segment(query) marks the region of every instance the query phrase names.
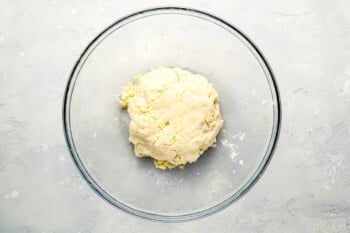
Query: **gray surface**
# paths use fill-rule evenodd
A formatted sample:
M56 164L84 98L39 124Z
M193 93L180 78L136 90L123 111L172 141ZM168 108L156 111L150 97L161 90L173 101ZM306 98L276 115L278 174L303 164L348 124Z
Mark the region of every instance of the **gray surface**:
M230 232L350 232L350 117L350 4L347 0L331 1L253 1L221 1L219 5L213 1L181 1L176 5L186 5L209 11L229 21L243 30L258 44L272 65L280 88L283 106L283 121L280 141L274 157L264 176L245 197L227 209L215 215L198 221L170 225L145 221L126 214L111 206L96 195L83 180L74 166L66 147L62 130L61 113L63 92L70 70L82 50L95 34L118 18L130 12L152 6L159 6L160 1L19 1L1 0L0 6L0 232L165 232ZM162 1L162 4L175 4L170 1Z

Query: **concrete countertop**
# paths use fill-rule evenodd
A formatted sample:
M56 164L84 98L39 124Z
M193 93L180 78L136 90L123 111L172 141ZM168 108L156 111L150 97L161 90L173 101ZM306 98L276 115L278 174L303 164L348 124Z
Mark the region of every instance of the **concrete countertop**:
M0 6L0 233L29 232L49 233L54 232L170 232L267 232L350 232L350 21L350 2L345 0L333 1L308 0L284 1L275 0L261 1L254 0L242 1L132 1L113 1L109 0L95 1L21 0L17 1L1 0ZM223 211L204 219L180 224L167 224L146 221L124 213L102 200L83 180L71 159L64 140L61 117L63 93L71 69L83 49L95 35L118 18L137 10L164 5L174 5L191 7L210 12L237 26L253 39L265 54L273 69L280 89L283 109L282 130L277 150L266 172L256 186L237 202Z

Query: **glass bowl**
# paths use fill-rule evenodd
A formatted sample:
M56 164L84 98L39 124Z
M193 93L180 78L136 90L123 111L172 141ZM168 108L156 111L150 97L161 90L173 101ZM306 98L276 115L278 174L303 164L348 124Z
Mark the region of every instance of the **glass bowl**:
M131 214L151 220L171 222L185 221L207 216L225 208L245 194L254 184L262 174L271 158L279 133L281 117L279 96L276 83L271 70L266 60L253 42L237 28L217 17L194 9L168 7L144 10L122 18L101 32L85 49L76 63L69 79L64 99L63 118L66 141L75 163L88 184L104 199L113 205ZM182 169L161 170L155 168L151 159L141 159L134 156L133 147L128 140L128 116L126 111L121 109L115 97L123 87L132 82L134 76L160 66L169 67L178 67L204 75L219 93L221 111L224 123L215 145L202 155L198 161Z

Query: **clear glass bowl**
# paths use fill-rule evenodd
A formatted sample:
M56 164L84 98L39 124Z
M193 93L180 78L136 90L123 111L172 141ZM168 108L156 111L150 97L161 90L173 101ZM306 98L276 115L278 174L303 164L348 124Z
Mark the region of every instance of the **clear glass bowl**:
M85 49L75 65L67 85L64 101L63 117L66 140L74 161L81 173L88 183L100 196L113 205L131 214L151 220L174 222L185 221L203 217L223 209L241 197L251 188L261 175L270 160L278 138L281 118L279 95L271 69L262 54L250 39L235 27L217 17L204 12L191 9L170 7L145 10L122 18L101 32ZM159 66L183 68L205 76L219 93L220 104L224 125L218 137L216 147L211 148L195 163L186 165L184 169L160 170L155 168L151 159L141 159L134 156L133 147L128 140L128 116L126 111L121 109L115 97L120 92L122 87L133 81L134 75L148 71Z

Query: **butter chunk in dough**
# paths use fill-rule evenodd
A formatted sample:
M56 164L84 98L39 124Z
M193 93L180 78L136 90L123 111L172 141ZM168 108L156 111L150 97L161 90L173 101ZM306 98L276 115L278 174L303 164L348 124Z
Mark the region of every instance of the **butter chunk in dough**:
M161 68L152 70L144 75L137 75L134 80L134 84L126 87L122 90L120 104L122 108L127 108L130 117L129 132L129 141L133 143L136 156L141 157L153 157L155 166L162 169L178 167L182 168L185 164L194 162L216 141L216 137L220 130L223 124L220 112L217 93L210 83L202 76L177 68Z

